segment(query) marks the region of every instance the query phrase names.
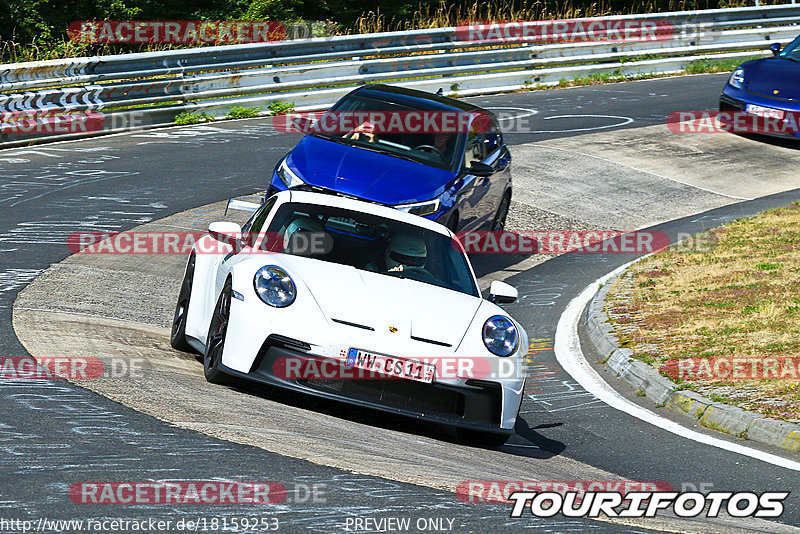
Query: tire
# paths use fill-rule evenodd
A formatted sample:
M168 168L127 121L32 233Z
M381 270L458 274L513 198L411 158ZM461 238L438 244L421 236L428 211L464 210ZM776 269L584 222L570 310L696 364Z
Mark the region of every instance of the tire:
M492 231L503 231L505 228L506 220L510 205L510 195L508 193L504 195L493 220L492 221L490 229Z
M188 260L186 271L179 294L174 315L170 339L170 344L174 349L185 352L194 353L198 352L187 342L185 333L186 323L186 318L190 302L195 266L195 256L193 253Z
M511 436L512 434L471 430L472 429L457 428L456 430L459 440L467 444L487 447L492 448L496 448L504 445Z
M209 382L215 384L228 384L232 379L219 368L224 347L230 313L232 289L232 282L228 278L219 297L212 316L207 337L205 354L203 360L205 378Z

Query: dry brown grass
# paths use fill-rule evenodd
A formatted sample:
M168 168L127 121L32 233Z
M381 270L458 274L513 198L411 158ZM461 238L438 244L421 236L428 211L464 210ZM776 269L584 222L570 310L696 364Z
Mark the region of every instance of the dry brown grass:
M707 231L682 245L676 246L636 264L611 289L607 309L622 343L634 350L636 357L660 369L669 359L729 357L744 358L800 357L800 203ZM690 389L695 389L716 400L726 402L773 417L800 422L800 379L762 379L742 381L705 380L677 381Z
M647 13L658 11L654 0L639 0L631 2L625 10L614 10L603 0L583 7L577 6L570 0L559 3L556 9L549 8L545 3L538 0L521 2L502 0L489 2L476 0L471 4L458 4L442 0L438 6L420 6L409 20L388 19L379 11L370 11L362 14L348 33L364 33L421 29L455 26L464 21L489 20L542 20L565 19L639 13ZM689 9L704 9L709 7L707 3L682 0L671 0L663 11L679 11ZM749 5L745 0L729 0L719 7L738 7Z
M718 6L704 1L671 0L658 9L655 0L637 0L630 3L626 9L613 9L603 0L584 6L577 6L570 0L558 4L555 10L540 0L529 1L507 0L486 1L476 0L471 4L458 4L442 0L435 6L420 4L410 18L387 18L380 10L364 12L352 25L343 25L327 20L330 35L354 34L423 29L456 26L465 21L488 20L502 21L519 20L542 20L565 19L639 13L650 13L656 11L680 11L688 9L705 9ZM0 63L11 63L55 59L93 55L103 55L176 49L210 45L143 44L138 46L120 45L86 45L70 41L66 36L51 41L42 46L26 43L17 43L13 35L0 40ZM749 4L747 0L726 0L719 3L719 7L741 7ZM777 3L781 0L768 0L763 3Z

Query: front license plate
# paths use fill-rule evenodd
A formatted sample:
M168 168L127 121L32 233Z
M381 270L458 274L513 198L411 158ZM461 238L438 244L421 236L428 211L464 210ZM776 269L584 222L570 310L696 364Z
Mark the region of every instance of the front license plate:
M784 118L784 111L756 105L751 104L747 104L746 109L747 113L753 114L759 116L767 118L782 119Z
M412 380L428 383L432 382L435 371L435 365L415 360L385 355L354 348L349 348L347 357L346 365L352 367L382 374L387 376Z

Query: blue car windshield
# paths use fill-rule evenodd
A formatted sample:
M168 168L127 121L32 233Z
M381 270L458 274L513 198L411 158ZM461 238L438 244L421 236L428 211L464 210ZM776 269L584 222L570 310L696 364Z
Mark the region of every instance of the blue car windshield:
M383 275L414 280L474 296L480 296L465 254L456 239L432 230L388 218L340 208L303 203L290 202L280 206L272 220L261 244L262 249L345 265Z
M798 37L784 48L778 55L779 57L796 61L800 61L800 37Z
M311 135L337 142L366 149L444 169L453 169L460 159L467 128L458 128L458 120L467 121L470 114L460 111L421 110L390 102L357 96L352 96L344 99L322 116L311 131ZM442 125L449 132L441 133Z

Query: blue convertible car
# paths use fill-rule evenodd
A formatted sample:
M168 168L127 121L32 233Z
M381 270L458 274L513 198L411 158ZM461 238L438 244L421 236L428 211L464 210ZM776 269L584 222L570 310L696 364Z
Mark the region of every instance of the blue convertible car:
M796 128L788 126L789 121L796 121L800 108L800 36L783 49L776 43L771 46L774 57L759 59L743 63L733 72L725 86L720 97L720 111L737 111L782 120L787 126L786 131L795 136L800 137Z
M481 125L467 124L442 134L436 127L374 130L361 124L349 131L328 131L318 125L330 123L324 115L306 136L278 164L273 173L268 194L294 187L330 190L343 194L387 205L440 222L454 231L487 229L503 230L511 198L510 154L504 143L497 119L492 113L464 102L424 92L385 85L367 85L351 92L342 98L326 113L339 119L348 113L352 116L368 116L372 113L401 119L415 114L434 119L431 124L444 117L446 122L455 115L472 120L480 120Z

